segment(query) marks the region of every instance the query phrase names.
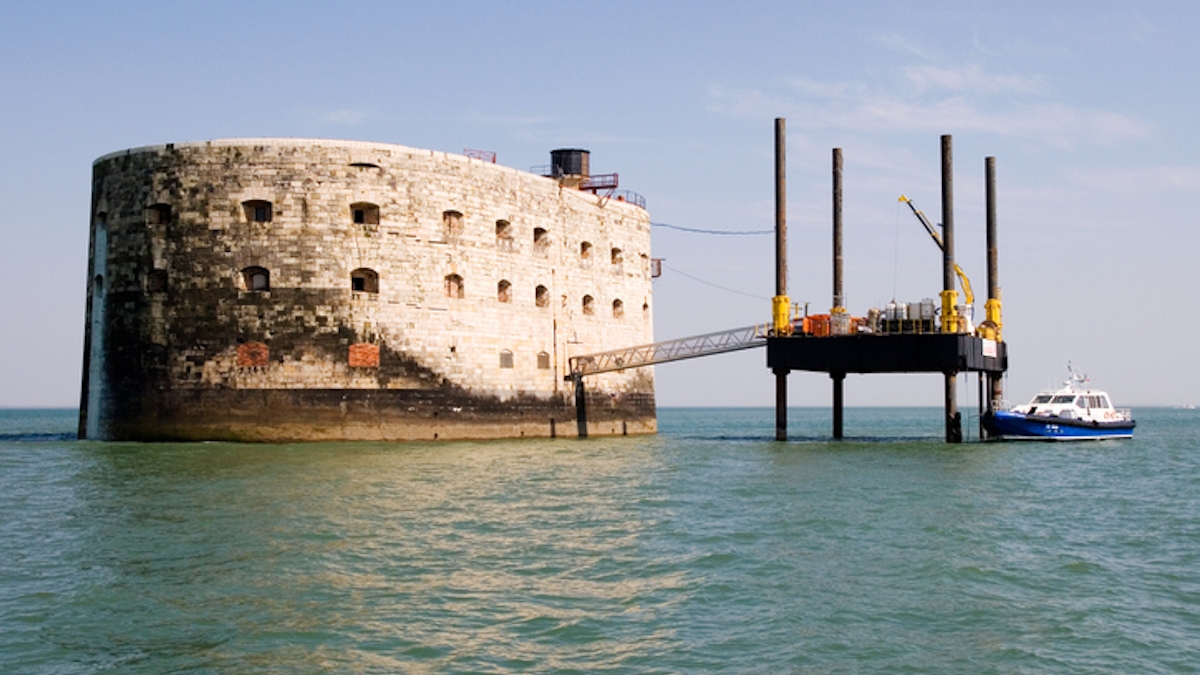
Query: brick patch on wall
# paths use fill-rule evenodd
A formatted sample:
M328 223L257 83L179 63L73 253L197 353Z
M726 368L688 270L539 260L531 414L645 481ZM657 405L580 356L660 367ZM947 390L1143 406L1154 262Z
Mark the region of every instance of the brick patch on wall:
M380 353L379 346L375 344L365 343L356 343L349 346L349 365L352 367L362 367L375 368L379 367L380 359Z
M238 346L237 355L237 363L239 367L262 367L268 365L269 349L264 343L258 342L248 342Z

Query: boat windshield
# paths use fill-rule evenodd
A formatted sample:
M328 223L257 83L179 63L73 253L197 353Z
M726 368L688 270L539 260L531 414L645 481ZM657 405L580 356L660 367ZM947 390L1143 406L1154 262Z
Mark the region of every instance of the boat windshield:
M1075 395L1058 395L1053 397L1052 404L1068 404L1072 403L1075 399Z
M1031 403L1038 404L1042 404L1050 402L1052 396L1048 394L1044 394L1040 395L1037 395Z

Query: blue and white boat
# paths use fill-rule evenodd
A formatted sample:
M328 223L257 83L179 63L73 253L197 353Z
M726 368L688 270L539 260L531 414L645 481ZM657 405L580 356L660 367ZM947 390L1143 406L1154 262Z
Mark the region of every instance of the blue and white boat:
M1068 365L1069 377L1061 389L1039 393L1028 404L985 414L982 421L985 428L991 436L1006 439L1048 440L1094 440L1132 437L1136 424L1129 409L1114 408L1107 393L1085 387L1089 380Z

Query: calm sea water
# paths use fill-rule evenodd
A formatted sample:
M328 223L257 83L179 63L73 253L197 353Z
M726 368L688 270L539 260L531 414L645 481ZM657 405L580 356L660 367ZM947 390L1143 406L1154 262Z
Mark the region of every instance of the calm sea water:
M792 410L793 443L774 443L772 410L660 410L661 434L650 438L390 444L128 444L73 441L74 411L0 411L0 673L711 673L1180 673L1200 670L1200 410L1139 409L1135 439L1075 444L1011 443L944 445L937 409L848 409L845 442L828 441L828 410Z

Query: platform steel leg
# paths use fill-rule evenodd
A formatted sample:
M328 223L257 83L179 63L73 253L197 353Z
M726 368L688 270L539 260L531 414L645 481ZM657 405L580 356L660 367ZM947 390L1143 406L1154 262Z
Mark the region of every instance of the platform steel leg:
M838 439L843 439L844 380L845 378L845 373L837 372L832 372L830 375L833 381L833 438Z
M784 441L788 440L788 430L787 409L788 403L787 378L790 370L784 369L774 369L776 385L776 421L775 440L780 441Z

